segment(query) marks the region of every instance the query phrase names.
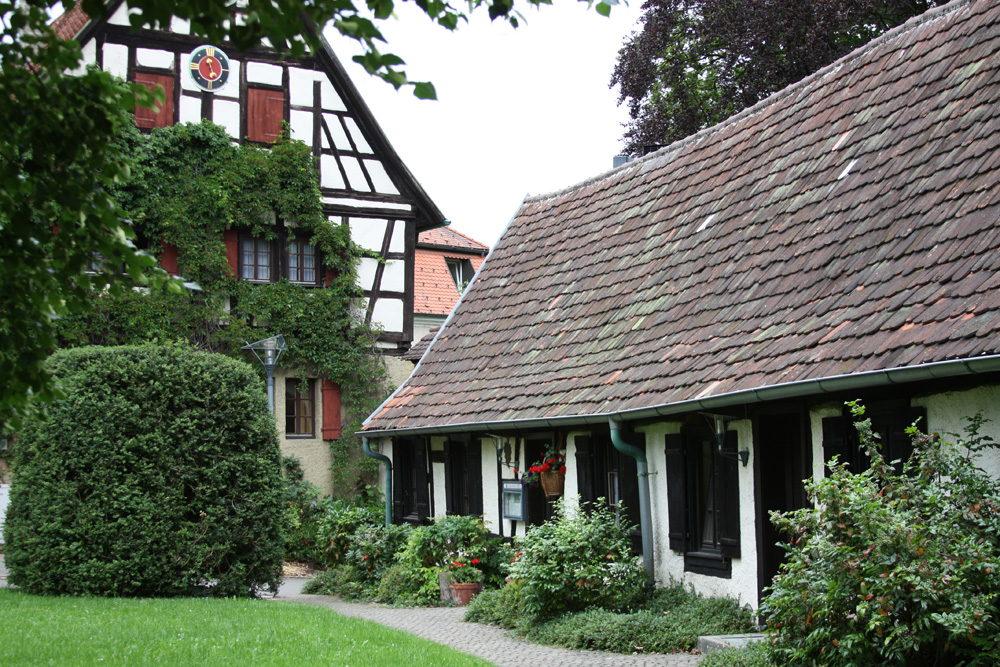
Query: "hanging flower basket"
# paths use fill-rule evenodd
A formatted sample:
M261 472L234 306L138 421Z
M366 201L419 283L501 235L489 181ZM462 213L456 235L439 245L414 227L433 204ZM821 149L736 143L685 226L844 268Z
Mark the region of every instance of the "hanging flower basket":
M565 476L562 472L555 471L540 472L540 482L546 497L549 498L556 498L560 497L564 494Z

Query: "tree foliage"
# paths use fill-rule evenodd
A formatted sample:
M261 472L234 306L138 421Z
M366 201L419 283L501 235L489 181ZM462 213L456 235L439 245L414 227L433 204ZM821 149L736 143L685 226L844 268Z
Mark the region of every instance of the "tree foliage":
M857 667L891 665L995 665L1000 659L1000 601L995 582L1000 560L1000 482L976 466L978 455L996 445L981 433L982 417L970 418L966 439L953 444L910 428L915 450L900 472L883 457L877 440L859 405L853 405L861 440L870 457L870 468L852 475L843 463L833 460L827 478L806 483L816 507L771 516L777 526L790 536L786 560L761 608L768 620L775 664Z
M129 178L131 161L114 140L120 128L132 122L129 113L137 105L152 107L156 95L137 83L121 89L108 74L94 70L80 73L82 56L78 43L59 39L49 25L50 15L73 8L74 0L0 0L0 123L5 129L0 135L0 386L0 422L16 427L32 396L45 402L58 395L42 361L55 348L54 319L87 309L93 288L119 293L138 283L164 283L166 275L155 270L153 259L135 250L132 231L122 210L113 201L108 191ZM241 50L257 46L265 38L278 49L297 57L320 45L320 32L303 31L303 25L330 26L363 45L364 53L354 59L394 86L412 85L417 97L435 97L431 83L408 81L400 57L380 51L384 40L376 25L392 15L395 0L247 0L243 19L232 21L230 0L129 0L133 28L166 28L174 17L190 21L192 34L211 42L228 40ZM489 15L517 25L519 16L512 0L471 0L454 6L446 0L417 0L417 5L436 23L452 31L466 18L463 9L485 8ZM89 276L84 270L98 253L108 267L124 267L129 279L122 280L111 272ZM86 14L98 18L109 10L104 0L82 0ZM598 0L597 12L607 14L615 0ZM526 0L529 5L549 4L551 0Z
M53 355L47 364L64 385L67 396L50 404L47 417L27 420L17 446L17 465L5 527L5 556L12 584L34 593L121 596L250 596L265 588L276 590L284 551L285 512L277 434L261 386L247 365L219 355L192 351L188 346L145 346L64 350Z
M624 140L628 154L641 155L646 147L668 144L719 122L812 73L895 26L945 0L746 0L645 0L640 32L633 32L622 47L610 83L619 86L619 104L627 104L631 119L625 126Z

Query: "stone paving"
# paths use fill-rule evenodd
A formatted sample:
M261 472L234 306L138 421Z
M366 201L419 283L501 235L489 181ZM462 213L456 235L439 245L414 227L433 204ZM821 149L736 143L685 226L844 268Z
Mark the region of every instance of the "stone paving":
M525 663L543 664L547 667L690 667L698 665L702 656L691 654L650 655L627 655L589 651L572 650L531 644L518 639L506 630L480 624L462 622L464 609L459 607L417 608L394 608L379 604L346 602L332 596L306 595L300 592L301 584L287 579L274 600L307 604L328 608L341 615L368 620L409 633L484 659L499 667L523 667Z

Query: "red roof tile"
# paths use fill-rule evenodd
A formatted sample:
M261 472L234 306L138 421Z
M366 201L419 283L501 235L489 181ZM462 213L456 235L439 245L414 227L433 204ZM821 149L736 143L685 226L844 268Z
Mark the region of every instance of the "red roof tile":
M958 2L933 10L732 119L572 189L526 200L420 367L369 422L365 429L429 428L567 417L579 419L721 396L789 383L1000 354L1000 31L1000 4L984 0Z
M417 246L436 246L462 250L474 251L480 254L484 255L489 251L489 247L475 240L470 237L448 227L440 227L420 232Z
M61 15L52 22L51 27L59 38L63 40L70 40L75 38L86 25L90 19L84 12L80 3L78 3L69 10Z

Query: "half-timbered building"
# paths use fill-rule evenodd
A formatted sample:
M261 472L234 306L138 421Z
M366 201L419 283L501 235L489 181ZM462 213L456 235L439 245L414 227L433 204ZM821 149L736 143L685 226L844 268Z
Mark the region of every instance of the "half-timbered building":
M110 2L108 18L90 19L78 5L54 21L53 28L63 39L76 39L82 47L85 66L94 64L121 79L163 89L166 101L154 109L136 108L136 125L142 130L207 119L225 128L234 142L268 145L279 136L283 122L289 124L291 136L311 146L317 163L324 212L331 225L348 225L353 240L368 252L358 269L367 319L380 327L378 342L393 375L405 374L409 364L398 359L412 345L414 330L414 271L417 234L446 223L442 214L398 156L327 42L320 35L321 49L307 57L295 60L265 47L240 52L229 43L205 44L191 33L186 21L174 18L166 30L132 30L126 1ZM287 379L280 369L275 377L276 414L285 452L301 458L307 478L329 491L330 454L325 441L341 437L339 388L323 378ZM224 237L232 270L239 278L260 282L286 278L293 282L321 287L323 281L307 243L279 229L279 243L250 238L230 229ZM176 254L165 248L160 259L166 269L176 271Z

